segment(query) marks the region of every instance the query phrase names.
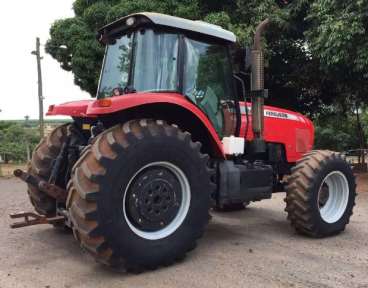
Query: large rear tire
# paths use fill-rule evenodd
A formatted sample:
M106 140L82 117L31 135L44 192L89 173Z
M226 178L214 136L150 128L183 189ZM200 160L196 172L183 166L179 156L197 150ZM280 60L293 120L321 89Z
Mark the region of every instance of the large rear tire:
M296 165L293 169L286 188L287 195L286 200L286 211L291 224L299 233L314 237L323 237L337 234L345 229L353 212L353 208L355 204L356 190L355 178L349 164L338 153L327 151L315 150L305 155Z
M49 179L52 167L53 161L56 158L60 151L61 147L67 136L67 132L69 124L64 124L54 129L48 136L44 137L36 147L33 152L31 161L28 164L27 172L48 181ZM37 212L42 215L50 216L54 216L56 212L56 200L38 189L32 185L28 184L28 194L31 202Z
M115 126L101 134L92 146L88 148L74 166L67 204L73 225L73 232L80 244L100 262L112 266L123 264L128 271L137 272L147 269L153 269L162 265L168 265L181 258L196 246L196 240L201 237L209 218L210 196L215 188L211 181L212 170L208 168L208 156L200 152L201 144L192 142L190 134L182 131L177 127L163 122L142 119L130 121L122 125Z

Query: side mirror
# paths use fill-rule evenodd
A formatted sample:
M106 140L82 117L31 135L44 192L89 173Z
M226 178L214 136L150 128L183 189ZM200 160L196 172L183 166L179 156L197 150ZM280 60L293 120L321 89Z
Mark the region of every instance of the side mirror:
M242 78L235 74L233 74L233 78L238 81L238 82L240 85L241 86L237 89L239 93L239 89L242 95L241 96L243 97L239 97L238 101L246 101L246 90L244 80Z

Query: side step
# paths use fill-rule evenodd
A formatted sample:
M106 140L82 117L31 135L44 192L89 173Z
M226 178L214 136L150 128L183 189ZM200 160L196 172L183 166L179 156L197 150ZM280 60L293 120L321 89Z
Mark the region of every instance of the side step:
M16 222L10 225L10 228L14 229L24 227L36 225L41 224L56 224L65 222L66 218L65 216L57 216L48 218L32 212L22 212L18 213L14 213L9 215L11 219L25 218L23 219L25 220L18 222Z

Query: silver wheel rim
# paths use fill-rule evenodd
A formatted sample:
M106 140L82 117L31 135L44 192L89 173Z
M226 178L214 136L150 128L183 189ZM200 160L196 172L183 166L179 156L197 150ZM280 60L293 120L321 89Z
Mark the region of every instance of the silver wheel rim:
M153 162L143 167L136 172L130 180L124 191L123 206L124 219L130 228L134 233L142 238L149 240L156 240L161 239L167 237L176 231L181 225L185 219L188 213L190 205L191 196L191 192L189 182L186 176L182 170L175 165L171 163L167 162ZM171 171L177 178L180 184L182 193L182 199L179 210L177 214L173 220L167 226L160 230L152 232L143 231L134 226L127 215L126 210L126 196L131 184L139 173L145 169L154 166L159 167L163 167Z
M320 214L323 220L328 223L334 223L338 221L343 215L345 213L348 202L349 196L349 185L346 176L342 172L338 171L333 171L326 176L322 182L319 189L318 198L318 206ZM322 195L322 189L325 183L328 189L328 197L326 201L322 207L320 202Z

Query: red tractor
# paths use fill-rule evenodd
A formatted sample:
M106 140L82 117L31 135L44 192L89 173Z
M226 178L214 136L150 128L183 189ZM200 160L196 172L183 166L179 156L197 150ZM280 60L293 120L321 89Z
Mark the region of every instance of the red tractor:
M313 237L324 237L342 232L349 221L355 202L355 181L351 168L337 152L313 150L314 128L310 120L298 113L263 105L267 94L263 82L263 55L259 39L269 20L263 21L257 28L253 46L249 54L251 66L250 90L242 77L234 74L233 59L236 38L234 34L215 25L154 13L138 13L120 19L102 28L98 33L98 39L106 49L96 100L85 100L50 106L47 115L68 115L74 120L57 128L36 147L27 172L15 171L16 175L27 182L29 197L37 213L14 214L12 218L25 217L25 221L12 225L17 227L43 223L70 227L79 243L99 261L108 265L121 265L131 271L139 271L173 263L195 247L209 220L209 209L232 210L243 208L247 203L271 198L273 193L286 191L286 210L292 226L300 233Z

